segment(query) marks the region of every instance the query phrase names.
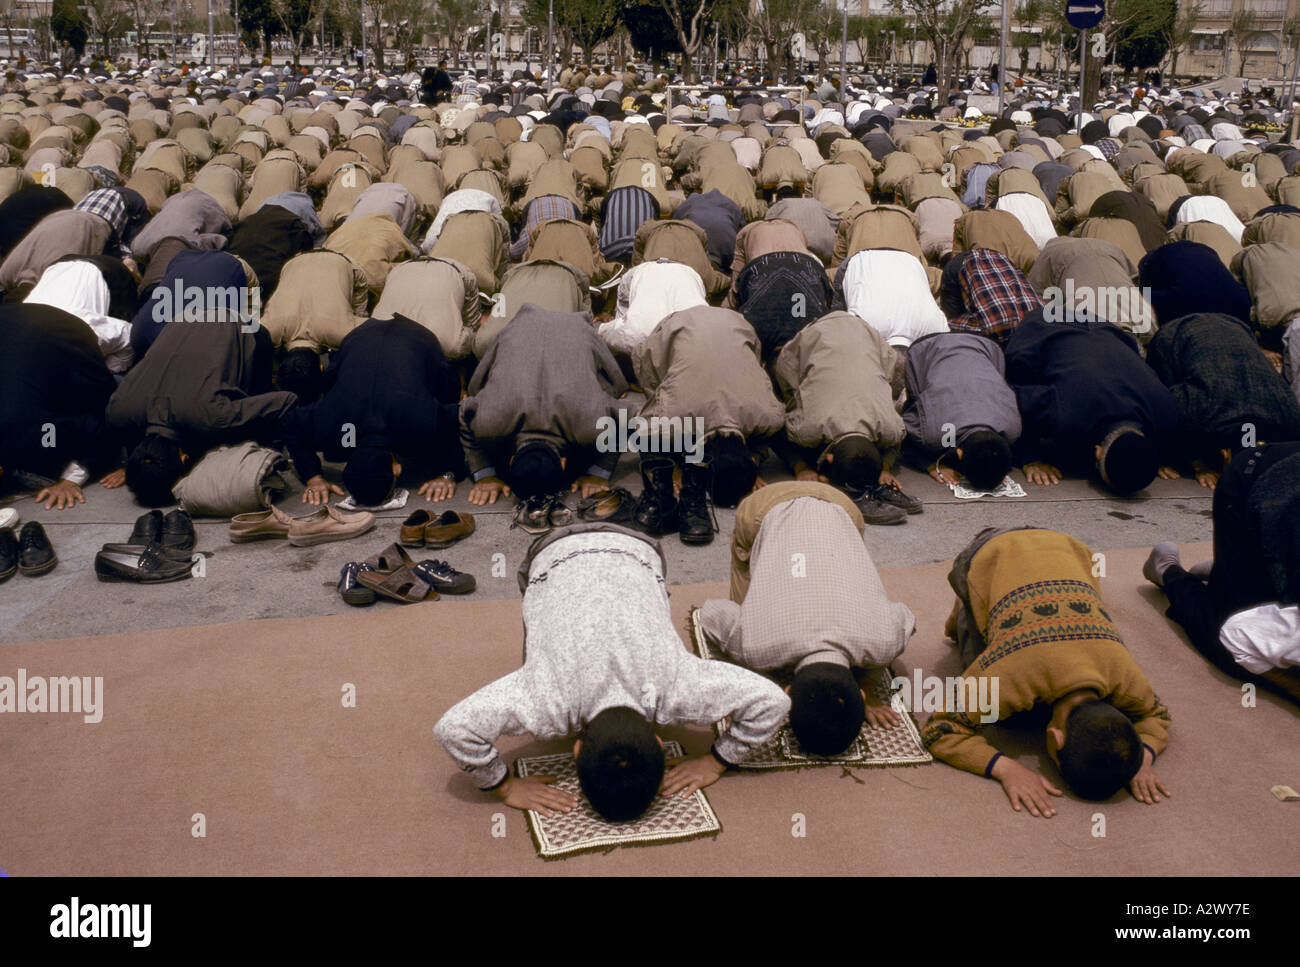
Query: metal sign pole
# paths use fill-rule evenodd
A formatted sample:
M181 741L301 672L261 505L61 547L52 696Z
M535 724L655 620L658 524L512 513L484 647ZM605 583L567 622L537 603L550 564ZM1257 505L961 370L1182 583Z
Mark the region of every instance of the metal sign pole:
M844 101L847 88L847 54L848 32L848 0L844 0L842 16L842 30L841 47L840 70L841 100Z
M999 63L999 90L998 111L999 117L1003 116L1005 99L1007 66L1008 37L1010 14L1010 0L1002 0L1002 8Z
M1079 108L1077 126L1077 131L1081 136L1083 124L1082 119L1084 108L1084 94L1086 71L1087 47L1087 29L1080 31L1080 75Z

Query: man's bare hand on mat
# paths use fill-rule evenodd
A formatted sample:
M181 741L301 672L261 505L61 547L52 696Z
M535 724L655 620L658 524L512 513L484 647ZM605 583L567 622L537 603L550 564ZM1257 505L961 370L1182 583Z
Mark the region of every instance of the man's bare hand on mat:
M587 498L599 492L609 489L610 485L609 481L594 475L582 475L575 479L571 486L571 492L576 493L581 492L581 497Z
M1015 811L1021 811L1023 805L1033 816L1049 818L1055 814L1055 809L1047 795L1060 796L1064 794L1037 772L1019 764L1005 755L995 762L991 775L1001 783Z
M1034 484L1042 486L1059 484L1061 480L1061 471L1057 468L1040 460L1025 464L1023 471L1028 481Z
M501 478L494 476L488 476L474 483L468 494L468 500L472 505L481 506L495 503L500 496L510 496L511 490Z
M534 810L540 813L543 817L550 818L557 812L568 812L577 806L577 799L569 792L551 786L557 779L553 776L539 776L525 777L509 777L496 791L497 796L507 805L520 810Z
M865 721L871 728L886 729L895 727L902 723L899 716L888 704L880 704L867 699L865 706Z
M1176 468L1166 465L1158 467L1158 476L1160 479L1169 480L1181 479L1181 474Z
M665 774L661 790L662 794L666 796L674 795L679 791L685 796L714 783L726 771L726 767L710 754L689 759L671 769Z
M1161 793L1168 799L1171 795L1153 770L1154 754L1148 749L1144 749L1143 764L1129 785L1130 791L1134 798L1146 804L1155 804L1161 801Z
M305 489L302 496L302 502L318 506L328 504L331 494L343 497L344 491L338 485L328 482L322 475L316 475L305 482Z
M420 496L424 496L428 502L439 502L449 499L455 495L456 487L456 480L444 477L438 477L430 480L421 485L417 492Z
M122 467L106 474L100 479L99 483L107 489L114 489L119 488L125 484L125 471Z
M44 501L45 510L56 508L60 510L72 508L77 503L85 503L81 488L70 480L61 480L56 483L39 491L35 499L38 503Z

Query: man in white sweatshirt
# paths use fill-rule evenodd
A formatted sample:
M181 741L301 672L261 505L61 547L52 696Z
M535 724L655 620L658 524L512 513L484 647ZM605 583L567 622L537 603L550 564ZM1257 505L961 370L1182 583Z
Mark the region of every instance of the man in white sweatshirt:
M612 524L591 523L556 530L535 541L519 572L526 632L524 667L487 685L449 709L433 732L455 761L481 787L514 808L536 810L547 816L575 808L575 797L550 785L548 777L512 777L494 744L499 735L529 734L542 739L578 735L574 748L581 788L595 810L610 821L625 821L643 814L658 793L687 795L714 782L775 734L789 712L789 700L779 687L762 676L729 663L699 659L686 651L673 624L665 581L666 564L657 544L635 532ZM665 772L664 756L654 726L707 725L726 718L730 723L706 755L690 759Z

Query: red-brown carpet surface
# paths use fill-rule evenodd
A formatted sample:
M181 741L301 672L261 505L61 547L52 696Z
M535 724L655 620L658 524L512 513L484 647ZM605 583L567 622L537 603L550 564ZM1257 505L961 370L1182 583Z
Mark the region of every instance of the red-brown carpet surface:
M1278 802L1268 790L1278 783L1300 787L1300 711L1266 694L1244 708L1241 686L1204 662L1163 616L1164 598L1141 580L1142 550L1107 553L1103 595L1136 658L1174 718L1169 749L1156 766L1174 798L1150 807L1124 796L1100 805L1065 797L1050 821L1014 813L997 783L940 764L845 773L837 768L726 776L707 791L724 829L715 839L613 851L547 863L537 858L522 815L477 791L435 742L432 724L457 699L518 666L522 633L518 601L448 601L407 607L379 606L345 616L249 622L160 632L8 645L0 653L0 674L103 676L103 721L86 725L79 714L0 714L5 777L0 784L0 866L12 875L257 874L1141 874L1148 875L1295 874L1300 853L1300 804ZM944 564L883 571L888 591L918 614L918 632L895 668L943 676L960 672L941 630L952 601ZM993 741L1028 765L1050 768L1037 731L1013 738L997 728ZM688 608L726 590L722 583L672 587L673 612L684 637ZM562 751L566 743L503 738L506 756ZM695 754L708 750L708 729L667 731ZM1208 544L1185 547L1185 564L1208 556ZM347 687L355 688L355 708L343 707ZM207 836L195 837L199 813Z

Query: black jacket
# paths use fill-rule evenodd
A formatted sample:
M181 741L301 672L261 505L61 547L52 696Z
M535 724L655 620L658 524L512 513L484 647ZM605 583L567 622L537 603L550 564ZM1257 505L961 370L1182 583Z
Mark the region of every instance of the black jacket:
M1104 321L1047 323L1041 308L1029 313L1013 332L1005 348L1007 382L1014 388L1024 424L1018 454L1023 462L1044 459L1074 474L1095 464L1093 449L1118 422L1138 423L1154 444L1165 448L1178 426L1178 413L1173 396L1142 358L1134 336Z
M399 314L391 319L370 319L345 336L324 375L324 393L317 402L291 410L281 421L282 434L299 477L305 481L321 472L320 452L329 460L345 462L355 447L381 447L399 454L405 472L426 480L442 472L461 472L463 460L458 438L459 377L431 331ZM344 424L351 424L352 430L345 441Z
M106 365L94 333L82 320L56 308L40 305L16 304L0 307L0 467L57 478L70 461L77 460L96 470L106 470L118 454L116 442L105 432L105 409L117 385Z

